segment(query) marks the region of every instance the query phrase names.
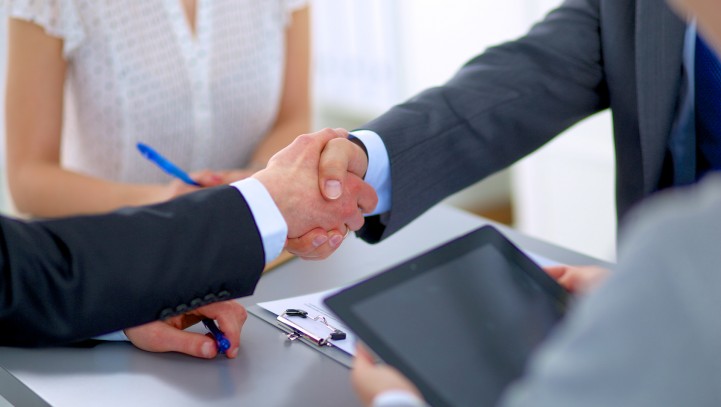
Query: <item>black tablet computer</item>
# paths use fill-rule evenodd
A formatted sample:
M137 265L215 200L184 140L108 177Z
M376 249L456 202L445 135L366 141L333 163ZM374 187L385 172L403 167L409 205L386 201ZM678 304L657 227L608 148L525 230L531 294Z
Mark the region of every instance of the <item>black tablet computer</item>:
M398 369L417 385L432 406L490 406L497 402L505 387L522 374L530 354L564 315L570 295L494 227L485 226L327 298L324 303L381 358Z

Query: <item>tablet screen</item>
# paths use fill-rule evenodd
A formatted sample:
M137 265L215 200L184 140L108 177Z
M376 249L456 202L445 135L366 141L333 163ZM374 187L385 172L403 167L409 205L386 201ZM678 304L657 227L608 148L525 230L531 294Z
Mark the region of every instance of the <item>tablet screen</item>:
M505 387L522 373L530 353L544 338L564 313L567 294L536 265L495 230L485 227L437 249L427 253L328 299L327 304L362 339L385 361L396 367L418 385L431 405L474 406L495 404Z

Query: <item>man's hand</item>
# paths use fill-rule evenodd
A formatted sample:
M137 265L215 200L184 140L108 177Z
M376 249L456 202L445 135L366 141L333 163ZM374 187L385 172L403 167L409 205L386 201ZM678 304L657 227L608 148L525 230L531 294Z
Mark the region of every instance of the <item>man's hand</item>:
M341 198L344 188L346 178L352 175L363 178L367 170L368 160L364 149L347 138L347 131L340 129L336 129L343 137L330 139L324 148L319 161L319 187L327 200L333 201ZM345 232L337 230L327 231L321 228L317 228L298 238L288 239L286 247L288 251L305 259L324 259L334 252L344 240Z
M324 197L329 200L339 199L342 195L346 178L351 174L363 178L368 168L368 158L364 149L358 144L350 140L346 137L330 140L324 148L320 158L319 167L319 187Z
M419 390L404 376L394 368L383 364L375 364L372 357L366 349L361 345L356 346L356 354L351 375L351 379L354 389L364 405L368 406L372 404L374 398L385 391L396 390L406 391L422 400L422 396Z
M364 222L363 214L371 212L377 204L377 196L374 190L355 174L346 174L341 187L342 193L332 201L324 199L318 188L320 182L318 174L321 158L321 154L328 143L334 140L346 141L347 133L342 130L325 129L319 132L300 136L290 145L272 157L266 168L252 175L260 181L270 193L288 225L288 238L293 239L306 235L310 232L332 231L330 239L326 239L322 244L338 236L343 237L349 230L354 231L360 229ZM303 238L312 241L316 235L312 234Z
M185 331L183 330L199 322L204 318L217 320L219 328L230 342L231 346L226 352L227 358L233 358L237 356L240 340L240 333L243 325L247 318L247 312L243 306L234 301L219 302L201 307L182 315L172 317L164 321L157 321L125 330L125 334L136 347L151 352L178 352L201 358L212 359L218 354L216 343L212 336Z
M352 174L364 179L368 166L368 158L364 149L360 146L346 137L330 140L324 148L320 158L319 169L319 186L325 198L331 200L339 199L342 196L343 186L347 177Z
M601 267L595 266L568 266L562 265L560 266L552 266L544 267L544 270L562 286L567 290L575 294L584 294L590 291L600 284L608 275L610 271Z

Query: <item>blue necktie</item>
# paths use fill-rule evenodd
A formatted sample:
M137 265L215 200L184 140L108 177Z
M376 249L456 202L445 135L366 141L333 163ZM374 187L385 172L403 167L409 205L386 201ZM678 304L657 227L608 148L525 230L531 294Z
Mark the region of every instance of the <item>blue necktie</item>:
M696 127L698 155L698 175L702 176L706 171L721 169L721 63L718 58L701 37L697 36L695 51L695 91Z

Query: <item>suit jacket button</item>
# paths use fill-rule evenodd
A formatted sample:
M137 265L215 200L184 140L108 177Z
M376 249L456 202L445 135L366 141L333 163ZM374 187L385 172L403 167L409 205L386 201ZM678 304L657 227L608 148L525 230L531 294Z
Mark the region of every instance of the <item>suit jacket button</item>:
M194 298L190 303L190 309L196 309L204 305L203 301L199 298Z
M218 292L218 299L222 301L230 299L231 296L229 291L225 290Z
M189 310L187 305L185 304L181 304L177 306L175 310L176 315L178 314L182 314L188 311Z
M214 294L208 294L203 297L203 301L207 304L212 303L218 301L218 299L216 295Z
M172 317L174 314L174 310L170 308L165 308L167 309L163 309L160 314L159 319L163 320Z

